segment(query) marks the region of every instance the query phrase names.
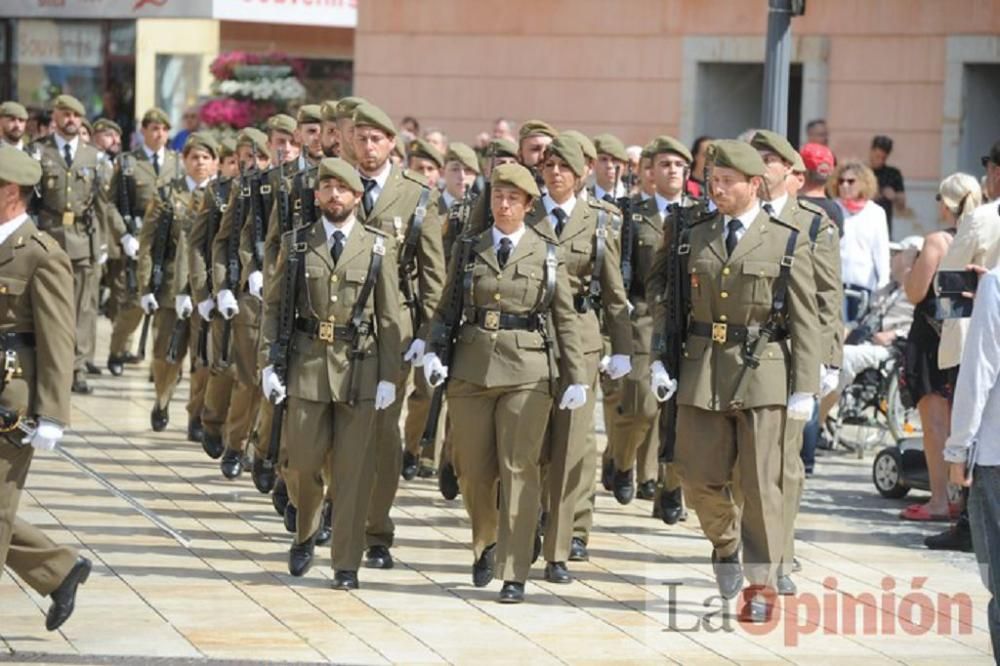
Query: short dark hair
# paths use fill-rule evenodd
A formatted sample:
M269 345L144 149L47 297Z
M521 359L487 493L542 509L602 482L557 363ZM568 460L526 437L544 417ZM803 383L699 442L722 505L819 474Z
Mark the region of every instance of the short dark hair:
M691 153L693 157L696 157L702 145L707 142L714 140L712 136L703 135L696 138L693 143L691 149Z
M891 153L893 148L893 141L888 135L876 135L872 141L871 148L883 150L887 154Z
M806 126L806 130L807 132L811 130L815 127L821 124L825 125L827 123L826 119L821 118L815 119L809 121Z
M417 132L419 132L420 126L419 121L415 117L411 116L404 116L401 121L401 125L405 125L411 123L414 127Z

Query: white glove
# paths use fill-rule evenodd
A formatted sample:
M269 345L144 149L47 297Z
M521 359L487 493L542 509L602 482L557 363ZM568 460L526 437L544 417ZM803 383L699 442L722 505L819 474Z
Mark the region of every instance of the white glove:
M285 400L286 396L286 388L275 372L273 365L268 365L261 371L262 381L262 388L265 398L269 400L276 405Z
M239 313L239 308L238 303L232 291L227 289L219 291L216 298L217 308L223 318L227 320L231 319Z
M248 277L248 289L251 295L262 301L263 299L263 276L261 271L253 271Z
M197 307L201 319L207 321L211 318L211 314L215 308L215 301L210 296L209 298L199 303Z
M386 409L394 403L396 399L396 388L393 383L386 381L380 381L377 386L375 400L375 408L377 411Z
M617 380L629 374L632 369L631 361L629 356L620 354L611 356L606 372L611 380Z
M420 367L424 364L425 342L418 338L414 338L405 354L403 358L404 362L409 362L415 367Z
M627 309L627 313L630 318L635 309L635 305L629 300L626 301Z
M140 303L141 307L145 314L149 315L158 310L159 306L158 301L152 293L148 293L141 296Z
M175 309L179 318L184 319L188 318L192 314L194 309L192 300L190 296L185 294L175 296Z
M34 432L30 435L25 436L22 440L22 444L29 444L34 448L38 450L53 450L63 436L64 432L63 427L57 423L41 417Z
M423 367L425 378L431 387L435 388L443 383L448 376L448 367L443 365L436 353L430 352L423 355Z
M669 400L677 390L677 381L671 378L660 360L652 362L650 369L651 373L650 382L651 388L656 398L660 402L665 402Z
M103 265L107 262L109 257L106 245L102 245L98 258L98 265Z
M138 240L129 234L124 234L121 239L121 244L124 252L130 259L136 259L138 255L140 245Z
M820 376L821 376L820 397L824 397L831 393L839 386L840 378L840 371L837 369L831 369L824 365L821 365Z
M602 374L607 374L611 360L611 355L603 355L599 363L599 372Z
M580 384L572 384L566 388L559 405L559 409L570 410L574 410L586 404L587 400L587 386Z
M812 394L796 392L791 395L788 401L787 410L787 418L796 420L807 421L812 417L815 399Z

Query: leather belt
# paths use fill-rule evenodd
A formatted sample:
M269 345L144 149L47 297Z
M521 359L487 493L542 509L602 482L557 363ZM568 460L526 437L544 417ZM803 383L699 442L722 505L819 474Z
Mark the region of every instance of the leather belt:
M350 325L336 325L332 322L298 317L295 322L296 330L331 344L336 340L354 341L355 331ZM370 329L366 321L357 333L363 335L367 335Z
M711 338L716 343L722 344L728 342L743 342L758 337L761 327L732 324L721 322L708 323L704 322L693 322L689 325L688 333L695 336ZM787 332L784 328L771 340L776 343L787 338Z
M0 333L0 348L7 350L32 349L36 347L36 340L34 332L8 332L4 333Z
M467 313L470 322L477 324L486 330L494 331L499 330L524 330L537 331L541 329L541 320L539 316L534 314L526 315L519 315L504 313L499 311L482 308L472 308Z

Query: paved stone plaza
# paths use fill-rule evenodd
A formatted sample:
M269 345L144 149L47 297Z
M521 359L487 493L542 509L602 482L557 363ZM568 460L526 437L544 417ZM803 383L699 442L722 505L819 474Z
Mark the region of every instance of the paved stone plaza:
M543 562L536 563L523 606L497 604L498 581L483 590L472 587L468 521L460 501L444 502L431 479L402 482L393 517L397 524L396 569L360 572L361 591L349 593L330 591L329 550L317 549L317 564L303 580L287 575L286 556L290 539L266 497L255 492L248 475L228 483L199 447L184 440L186 384L171 409L172 427L159 435L148 428L153 392L144 368L131 367L123 378L98 377L93 397L74 397L73 431L63 445L192 540L184 547L56 454L36 455L20 514L45 529L57 541L75 544L94 561L94 573L80 591L75 616L56 634L44 631L46 602L5 573L0 582L0 661L63 664L258 663L263 661L362 663L673 663L767 662L939 664L960 659L964 666L992 663L985 608L987 599L971 555L927 552L921 539L942 526L901 523L896 516L906 500L890 501L878 497L870 481L871 458L823 457L806 490L799 526L799 597L782 600L782 611L770 627L745 628L720 605L711 571L709 546L700 533L695 516L671 529L649 517L651 504L640 500L621 508L608 493L599 493L590 563L570 563L577 581L564 587L542 580Z

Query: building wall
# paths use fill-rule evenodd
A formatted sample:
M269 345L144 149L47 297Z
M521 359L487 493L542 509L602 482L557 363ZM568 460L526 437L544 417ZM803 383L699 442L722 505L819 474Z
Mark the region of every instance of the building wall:
M208 94L211 78L208 67L219 50L219 22L211 19L139 19L136 23L136 63L135 106L138 117L155 104L157 79L156 74L156 58L158 54L191 55L199 57L201 61L200 73L196 88L200 94Z
M352 59L354 48L354 30L349 28L323 28L317 27L229 21L222 21L220 28L221 51L237 50L263 53L272 51L281 52L295 56L328 59Z

